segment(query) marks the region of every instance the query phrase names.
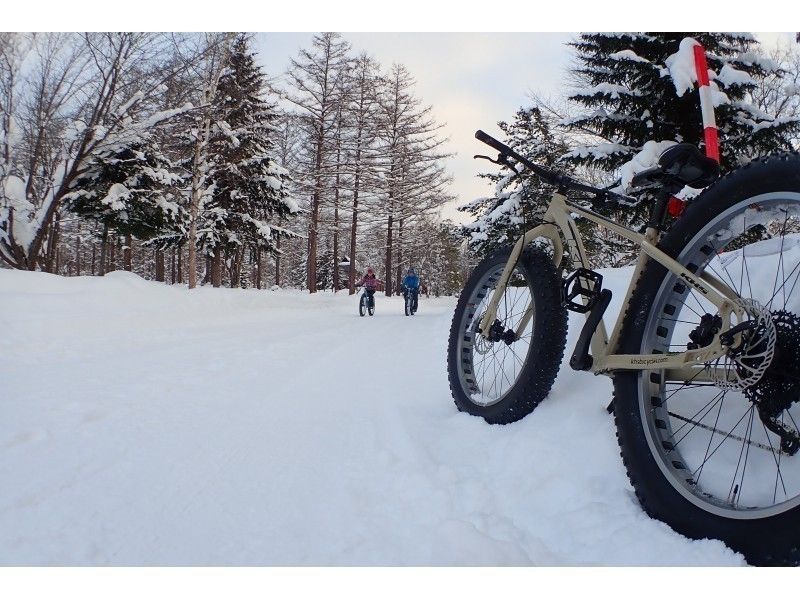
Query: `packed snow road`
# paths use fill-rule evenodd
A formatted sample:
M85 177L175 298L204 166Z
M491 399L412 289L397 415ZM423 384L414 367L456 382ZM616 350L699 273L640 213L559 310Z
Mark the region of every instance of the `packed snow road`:
M417 316L402 316L402 299L378 297L375 317L357 317L357 299L343 294L199 289L193 292L148 282L126 273L67 279L44 274L0 270L0 564L228 565L372 565L743 564L742 558L717 541L688 541L640 510L620 463L612 420L604 411L612 389L607 379L562 369L552 395L526 420L501 428L455 411L445 373L446 340L455 299L421 299ZM607 273L609 284L623 285L625 272ZM577 320L572 321L570 337L578 334Z

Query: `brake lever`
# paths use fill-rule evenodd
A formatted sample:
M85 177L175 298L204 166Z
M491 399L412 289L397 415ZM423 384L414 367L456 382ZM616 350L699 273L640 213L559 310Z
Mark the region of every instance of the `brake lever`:
M484 155L474 155L472 159L482 159L501 166L505 166L512 167L506 155L501 153L502 154L498 154L498 159L492 159L491 157Z

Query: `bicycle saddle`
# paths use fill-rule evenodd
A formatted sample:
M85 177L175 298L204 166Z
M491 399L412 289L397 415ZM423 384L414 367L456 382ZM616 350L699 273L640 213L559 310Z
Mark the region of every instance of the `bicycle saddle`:
M658 167L649 169L636 174L631 183L634 188L669 182L675 182L695 188L702 188L708 186L719 177L719 165L715 160L704 155L696 146L686 143L680 143L670 147L661 154Z

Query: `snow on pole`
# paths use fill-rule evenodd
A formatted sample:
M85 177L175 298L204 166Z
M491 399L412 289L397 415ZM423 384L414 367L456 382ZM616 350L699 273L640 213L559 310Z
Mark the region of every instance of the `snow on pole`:
M704 46L696 42L693 48L694 54L694 59L698 85L703 126L704 127L705 149L707 156L712 158L718 162L720 161L719 150L718 132L715 117L712 95L708 73L708 68Z

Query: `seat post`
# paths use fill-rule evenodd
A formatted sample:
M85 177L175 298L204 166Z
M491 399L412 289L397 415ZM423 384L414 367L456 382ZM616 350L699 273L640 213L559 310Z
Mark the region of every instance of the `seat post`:
M663 231L666 218L669 199L682 188L682 185L666 184L659 189L656 197L656 201L651 213L647 226Z

